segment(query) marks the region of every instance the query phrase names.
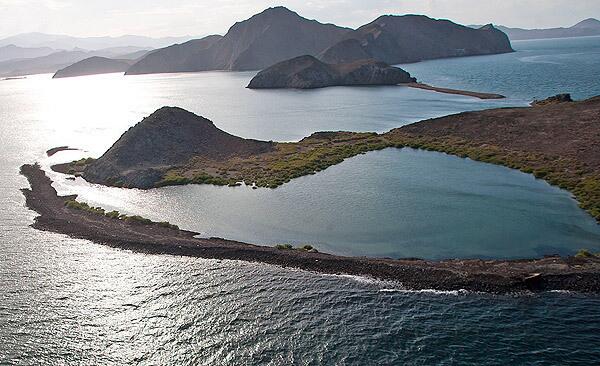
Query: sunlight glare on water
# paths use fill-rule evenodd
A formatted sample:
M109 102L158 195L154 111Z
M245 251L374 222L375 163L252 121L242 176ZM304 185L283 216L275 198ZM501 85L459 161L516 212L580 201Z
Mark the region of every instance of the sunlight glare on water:
M401 88L332 88L315 91L252 91L244 88L254 73L206 73L125 77L115 74L56 80L47 74L0 82L0 200L4 203L0 212L0 364L16 365L63 364L116 365L353 364L592 365L600 359L600 298L569 293L522 294L499 296L463 292L408 291L400 285L360 277L324 275L254 263L132 253L29 228L36 214L26 208L20 189L28 185L18 171L21 164L41 161L46 168L52 163L102 154L123 132L162 105L180 106L213 120L219 128L244 137L293 141L320 130L384 131L417 120L474 109L527 104L532 98L574 90L579 98L600 94L597 50L600 38L577 40L575 49L568 41L518 43L516 54L425 62L406 66L418 78L442 86L506 93L507 101L484 101ZM199 186L175 187L146 191L90 186L79 180L72 182L54 174L55 186L63 193L78 193L92 203L169 221L206 233L267 243L276 240L316 240L327 250L358 254L443 256L481 254L493 256L545 253L561 249L570 251L597 238L597 227L566 193L519 172L434 153L390 149L357 157L313 176L300 178L276 190ZM62 144L81 148L86 151L62 152L47 160L45 150ZM531 60L559 62L568 66L541 69ZM516 246L515 239L526 239L531 245ZM496 239L487 241L486 231Z

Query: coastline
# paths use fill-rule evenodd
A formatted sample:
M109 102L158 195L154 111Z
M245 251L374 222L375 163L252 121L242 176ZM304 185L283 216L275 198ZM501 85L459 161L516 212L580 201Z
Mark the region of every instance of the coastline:
M437 87L422 83L416 82L414 83L400 84L412 88L421 89L431 91L448 94L460 95L473 97L478 98L483 100L494 99L503 99L507 98L503 95L492 93L485 93L463 90Z
M52 182L38 165L22 165L21 172L28 180L31 188L22 190L26 198L26 206L39 214L32 226L40 230L65 234L71 237L85 239L112 247L153 254L167 254L219 259L241 260L297 268L320 273L358 275L399 282L408 289L415 290L433 289L438 290L463 290L497 293L560 290L594 293L600 293L600 258L550 257L539 259L511 260L482 260L478 259L433 261L414 259L388 259L357 257L346 257L314 252L295 250L285 250L216 238L204 239L195 238L196 233L158 225L147 225L111 218L93 213L66 207L65 202L77 198L73 196L58 196L56 190L51 186Z
M147 189L168 186L191 184L203 184L236 186L243 183L254 188L276 188L296 178L316 173L356 155L376 150L407 147L440 152L519 170L572 193L579 205L600 223L600 157L595 136L599 134L598 113L600 109L600 96L580 101L564 101L554 96L529 107L499 108L461 113L417 122L393 129L383 134L364 132L330 131L317 132L297 142L270 142L244 139L228 135L214 126L211 121L177 108L163 107L136 125L141 133L154 133L150 121L157 120L169 129L183 116L200 125L209 126L214 134L236 139L238 145L268 144L268 151L237 154L222 150L224 144L215 144L216 136L201 145L204 150L167 164L146 161L148 155L160 150L160 156L167 157L174 152L164 146L193 146L195 140L186 145L161 135L148 139L132 136L129 129L100 159L86 158L73 162L54 165L50 169L60 173L80 176L88 182L117 187ZM127 145L140 141L152 141L153 146L146 146L147 154L133 152L121 154L113 150L126 149ZM146 164L116 167L119 154ZM223 157L215 156L215 150L228 156ZM90 167L97 172L90 175Z

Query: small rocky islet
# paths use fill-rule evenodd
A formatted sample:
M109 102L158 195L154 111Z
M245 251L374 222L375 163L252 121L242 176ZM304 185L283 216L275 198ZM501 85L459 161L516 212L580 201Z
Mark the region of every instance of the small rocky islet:
M104 57L94 56L80 61L57 71L53 76L54 79L81 76L100 74L124 72L129 68L134 61L132 60L125 60L113 59Z
M255 89L287 88L308 89L321 88L331 86L357 86L392 85L414 83L416 79L403 69L391 66L373 59L360 60L349 63L327 64L310 55L305 55L281 62L261 71L250 81L248 88Z

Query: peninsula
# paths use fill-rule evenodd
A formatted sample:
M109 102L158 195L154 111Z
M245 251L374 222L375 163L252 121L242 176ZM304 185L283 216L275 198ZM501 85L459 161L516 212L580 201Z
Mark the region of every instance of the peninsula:
M156 222L137 216L127 216L115 211L110 212L75 201L76 196L58 196L49 179L38 165L22 165L21 172L28 180L31 188L22 190L26 198L26 205L39 214L32 226L36 229L60 233L119 248L146 253L180 255L207 258L240 260L265 263L323 273L363 275L380 279L398 281L407 289L468 290L481 292L504 293L531 291L563 290L596 293L600 293L600 257L584 252L575 257L548 257L532 260L460 260L428 261L416 259L385 259L335 256L300 248L294 249L284 245L276 247L259 246L217 238L201 239L194 237L197 233L181 230L174 225L164 222Z
M55 171L79 175L90 182L114 186L146 189L168 185L197 184L236 185L243 183L250 186L275 188L297 177L315 173L355 155L378 149L410 147L438 151L521 170L572 192L585 210L600 221L600 150L596 149L600 133L600 96L573 103L565 96L542 101L531 107L504 108L462 113L420 122L398 128L382 134L349 132L318 132L297 142L285 143L251 140L233 136L217 128L211 121L179 108L163 107L124 133L114 145L98 159L85 159L52 167Z

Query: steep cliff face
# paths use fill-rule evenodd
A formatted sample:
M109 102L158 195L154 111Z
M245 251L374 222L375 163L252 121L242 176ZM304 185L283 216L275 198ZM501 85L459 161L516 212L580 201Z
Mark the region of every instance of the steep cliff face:
M387 15L378 18L374 21L344 36L344 40L334 45L323 52L319 56L322 61L329 63L350 62L369 57L391 64L405 63L440 58L504 53L513 51L508 37L502 32L490 25L475 29L456 24L447 20L438 20L418 15L395 16Z
M324 24L304 18L284 7L275 7L266 10L232 26L224 37L214 36L169 47L155 51L131 67L126 74L137 74L163 72L219 70L258 70L287 59L306 54L317 54L333 44L351 30L330 24Z
M134 187L149 188L161 179L165 169L184 164L192 157L214 160L228 159L234 156L244 157L250 155L271 151L274 145L269 142L245 139L231 135L219 129L209 120L180 108L170 107L163 107L144 119L124 133L107 152L94 162L87 166L83 174L84 178L90 182L104 184L115 184Z
M312 56L305 55L278 63L258 73L251 81L247 88L255 89L274 88L290 88L307 89L334 86L369 85L393 85L417 81L404 70L371 59L333 65L322 62Z

